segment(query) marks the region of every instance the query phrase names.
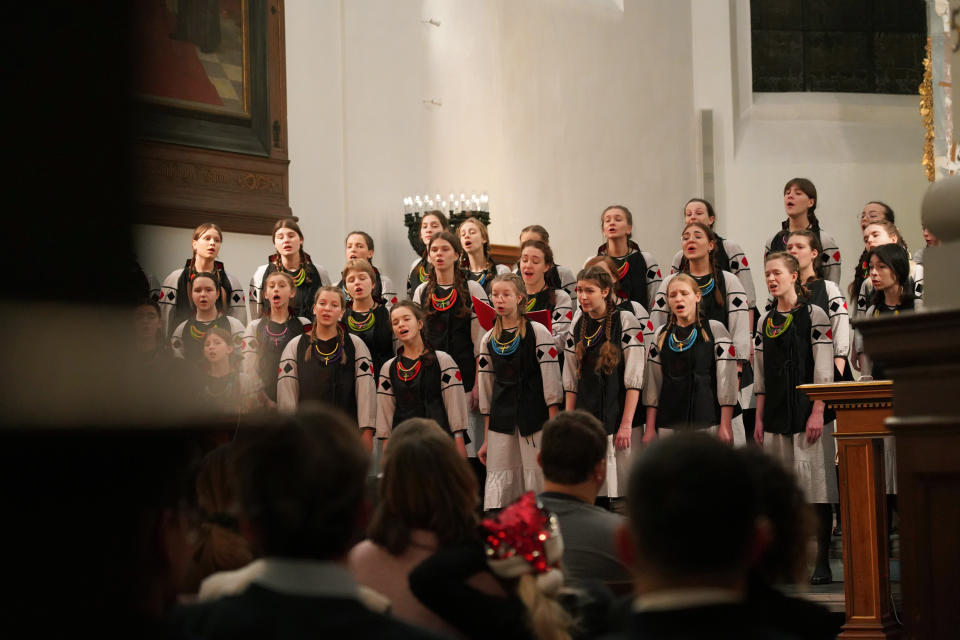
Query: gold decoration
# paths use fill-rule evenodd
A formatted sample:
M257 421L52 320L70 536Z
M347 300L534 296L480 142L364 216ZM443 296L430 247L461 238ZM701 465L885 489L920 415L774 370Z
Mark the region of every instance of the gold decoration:
M931 41L928 37L926 44L926 56L923 61L924 71L923 80L919 87L920 101L920 112L925 132L925 140L921 164L924 168L928 181L933 182L936 176L934 153L934 140L935 136L934 125L932 69Z

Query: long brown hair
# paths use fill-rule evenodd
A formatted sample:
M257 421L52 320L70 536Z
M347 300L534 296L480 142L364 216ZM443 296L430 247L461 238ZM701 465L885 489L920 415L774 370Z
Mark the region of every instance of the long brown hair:
M490 253L490 246L488 229L482 221L472 216L469 216L459 223L457 236L459 236L459 229L468 223L476 226L483 240L483 255L486 262L486 270L490 271L491 269L495 271L496 264ZM469 255L463 250L460 261L461 268L468 270L470 265L469 260Z
M612 319L614 314L619 312L615 298L613 278L601 267L595 266L581 270L577 276L577 281L588 281L594 283L601 289L608 289L608 294L605 300L606 312L604 322L605 338L604 343L600 348L595 368L595 373L609 375L618 367L621 357L621 351L618 344L614 343L611 334ZM581 320L581 336L576 345L575 352L578 374L582 375L581 367L586 350L586 334L584 330L587 314L584 314Z
M401 309L408 309L421 324L421 328L419 332L420 337L423 344L423 352L420 357L426 365L432 364L435 354L427 339L426 332L423 324L426 318L426 316L421 306L409 300L402 300L392 306L390 310L391 322L393 313ZM399 356L403 355L403 344L398 347L397 354Z
M547 281L547 273L551 268L555 267L554 255L549 244L543 241L534 239L530 239L522 243L521 248L521 256L524 249L528 247L532 247L542 252L546 268L544 276L544 283L547 290L547 299L549 308L554 309L556 301L555 287L551 286ZM524 294L526 294L525 283L523 287Z
M194 559L198 576L201 580L212 573L236 569L248 565L253 559L253 555L245 539L240 535L236 512L237 504L231 445L225 443L210 451L203 459L195 484L197 503L201 517Z
M602 229L604 214L611 210L616 209L621 210L624 214L628 223L632 228L633 224L633 216L629 209L623 205L618 205L614 204L607 207L603 210L600 217L601 227ZM640 251L640 248L638 244L632 240L632 231L627 234L627 240L628 250ZM598 255L603 254L607 254L608 242L607 240L598 248Z
M341 305L341 309L345 311L347 309L346 298L343 292L339 287L331 286L323 286L318 289L314 297L312 308L316 307L317 302L323 293L334 293L338 298ZM310 344L307 349L304 357L305 361L310 361L313 344L319 340L319 323L314 321L308 334ZM337 331L338 339L342 344L349 338L346 334L342 323L337 323ZM341 358L339 363L343 366L346 365L346 358Z
M221 228L216 223L208 222L196 227L192 235L192 242L200 239L203 235L205 233L210 230L214 230L218 233L222 245L223 235ZM196 257L196 251L192 251L191 266L192 268L195 263Z
M811 199L814 200L814 204L807 210L807 215L809 226L815 229L819 229L819 222L815 212L818 201L817 191L813 182L806 178L797 177L792 179L785 184L783 191L784 196L792 187L796 187Z
M784 251L769 253L764 260L764 265L769 262L775 260L781 260L789 272L797 274L798 277L794 283L794 287L798 297L798 302L804 302L809 295L809 290L799 281L800 268L797 259L792 255Z
M462 248L457 237L448 231L442 231L432 237L426 249L427 256L434 242L438 240L443 240L449 243L457 255L457 259L453 265L454 281L453 285L457 292L457 301L455 305L455 317L470 317L472 307L472 300L466 278L459 266L459 261L463 253ZM428 301L438 285L437 278L437 271L434 267L429 270L427 284L421 298L421 304L428 318L436 312L432 307L428 305Z
M305 283L308 284L312 282L307 267L312 264L310 256L304 251L303 246L304 236L299 226L294 218L281 218L275 224L272 231L271 238L275 240L276 233L281 229L289 229L295 231L301 240L301 245L299 249L299 255L306 279ZM283 268L282 258L278 250L270 257L270 261L278 270Z
M699 286L692 276L684 272L679 272L672 277L666 288L666 296L669 301L669 293L672 286L677 283L683 283L688 285L694 293L699 292ZM657 347L662 350L665 339L677 322L676 314L670 309L669 314L668 321L664 329L660 334L657 343ZM701 322L702 318L700 308L700 302L698 300L695 311L695 321L700 334L709 343L709 336L703 331Z
M221 280L221 272L216 267L216 258L214 261L214 268L212 272L201 272L212 277L217 285L218 297L218 309L225 308L227 303L227 293L224 286L226 283ZM212 230L216 231L219 235L222 247L223 237L223 233L219 225L211 222L207 222L196 227L192 235L192 242L200 239L207 231ZM196 251L192 251L189 269L188 286L188 293L191 288L189 284L196 277L202 273L196 270Z
M477 540L479 498L476 479L468 464L457 452L452 438L433 419L413 418L404 421L394 429L384 462L383 477L379 485L380 500L373 515L368 532L369 538L395 556L404 552L410 544L412 530L423 529L435 534L440 547Z
M724 295L721 291L725 291L725 286L720 289L723 282L723 266L718 263L718 254L716 247L719 240L712 228L700 222L691 222L685 226L682 233L685 233L689 228L694 227L701 229L707 237L708 241L714 243L714 249L709 251L708 256L712 271L712 275L715 284L714 289L714 299L716 303L722 307L725 304ZM680 271L689 272L689 261L685 255L681 258Z

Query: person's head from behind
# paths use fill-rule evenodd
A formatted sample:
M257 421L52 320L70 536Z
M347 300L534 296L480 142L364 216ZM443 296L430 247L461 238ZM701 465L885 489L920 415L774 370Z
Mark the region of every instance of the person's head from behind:
M869 224L880 221L887 221L891 223L895 223L895 216L894 212L890 206L880 201L871 201L865 204L859 216L861 230L864 230Z
M601 422L591 414L583 411L565 411L558 414L544 424L542 436L541 448L538 458L546 483L553 486L547 490L556 490L558 485L581 488L588 492L592 492L594 497L606 478L606 462L607 436Z
M767 584L798 583L806 579L806 545L814 531L814 515L799 486L794 475L778 460L753 446L735 450L742 457L745 468L751 472L758 494L760 515L769 523L769 543L763 551L751 573L752 577Z
M239 448L235 461L238 497L251 539L259 555L299 559L341 560L360 534L365 523L365 481L369 460L358 433L357 426L338 410L325 406L318 408L308 408L276 425L259 429Z
M395 556L403 553L411 543L411 531L418 529L433 532L440 547L476 538L478 498L476 478L466 461L458 452L452 438L433 419L413 418L402 422L393 431L384 461L383 476L380 482L380 498L369 528L369 538Z
M637 590L642 593L672 588L718 587L735 589L743 587L762 535L758 514L756 490L750 472L734 449L707 435L694 433L677 435L654 443L638 457L630 474L627 505L629 524L618 534L618 544L624 563L634 568L637 578Z
M236 494L236 484L233 463L233 446L228 444L218 447L207 453L202 462L196 481L196 497L200 520L194 557L197 585L199 581L215 572L237 569L254 560L247 541L240 535Z

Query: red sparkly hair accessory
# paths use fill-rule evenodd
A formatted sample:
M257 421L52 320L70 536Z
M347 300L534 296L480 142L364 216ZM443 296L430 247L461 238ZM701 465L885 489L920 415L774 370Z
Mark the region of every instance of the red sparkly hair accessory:
M527 492L516 501L502 510L495 518L484 519L481 524L485 535L485 551L490 569L501 578L516 578L527 573L546 574L561 559L563 552L563 543L556 516L546 511L536 498L534 492Z

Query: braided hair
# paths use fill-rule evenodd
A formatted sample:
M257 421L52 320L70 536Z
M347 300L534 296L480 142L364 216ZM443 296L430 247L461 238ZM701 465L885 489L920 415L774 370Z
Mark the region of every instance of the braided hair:
M717 304L723 307L725 303L724 299L724 295L721 291L721 285L724 281L723 270L723 266L719 262L716 248L718 240L717 236L711 227L699 222L691 222L684 227L683 234L692 227L702 230L710 243L713 243L714 248L709 250L708 256L715 284L714 289L714 299ZM681 272L689 272L689 260L685 255L681 258L680 269Z
M301 245L299 249L299 256L306 280L305 284L313 283L310 277L310 267L312 263L310 256L303 250L303 244L304 236L299 226L294 218L281 218L275 223L272 233L272 237L275 238L278 231L282 229L289 229L295 231L301 240ZM269 262L278 270L284 269L281 254L277 251L269 257Z
M789 244L789 239L795 236L799 236L805 238L808 242L810 248L818 253L813 259L812 264L815 275L807 281L810 281L824 278L824 272L822 262L822 255L823 253L822 244L817 234L808 229L801 230L790 232L787 241Z
M525 286L522 279L519 275L512 273L498 274L493 280L491 284L491 291L494 284L501 283L508 283L512 285L516 293L520 298L518 305L518 325L517 329L521 339L525 338L528 320L524 314L523 309L528 299ZM499 341L503 330L501 317L498 313L495 319L492 336Z
M314 297L313 306L314 308L323 293L333 293L339 298L342 311L347 308L345 295L339 287L329 286L323 286L318 289ZM319 339L319 323L315 321L312 326L308 334L310 344L307 349L304 357L305 361L309 361L313 350L312 348ZM337 322L337 335L339 342L343 343L348 339L342 323ZM341 367L346 365L346 358L340 358Z
M458 238L448 231L442 231L432 237L427 248L427 254L435 241L442 240L448 242L458 256L453 266L454 281L453 286L457 293L457 300L455 304L455 315L460 318L471 316L472 300L466 278L458 264L463 252ZM427 306L426 302L434 293L438 286L436 268L431 268L428 275L428 280L420 301L428 318L438 312Z
M670 290L676 283L685 284L690 287L692 292L696 294L699 292L699 286L692 276L686 273L681 272L676 274L671 278L666 291L668 299ZM657 342L657 347L662 350L665 339L677 322L676 314L671 310L669 313L668 321L663 330L659 335ZM700 302L698 299L695 311L695 321L699 332L705 341L709 342L709 336L707 332L703 331L702 324L702 317L700 307Z
M610 375L618 367L621 357L621 352L618 345L614 343L611 334L611 330L613 315L619 313L616 302L612 277L601 267L595 266L581 270L577 277L578 282L587 281L597 285L601 290L606 289L608 293L605 299L604 338L604 343L600 348L595 368L596 374ZM578 375L582 375L581 366L587 349L585 331L581 330L581 335L575 349ZM581 322L585 323L586 313Z
M489 235L486 225L480 220L472 216L464 219L458 227L458 235L463 226L469 223L474 225L478 230L483 240L483 254L486 266L485 270L490 273L496 275L496 263L491 256L490 249ZM466 271L469 270L470 264L469 257L464 250L460 260L460 267Z

